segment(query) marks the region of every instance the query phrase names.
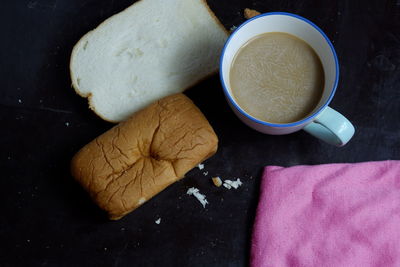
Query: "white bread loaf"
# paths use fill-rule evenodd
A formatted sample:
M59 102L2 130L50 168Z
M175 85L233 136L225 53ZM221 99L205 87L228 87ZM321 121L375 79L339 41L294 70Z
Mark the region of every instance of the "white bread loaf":
M201 112L189 98L180 93L163 98L153 103L98 137L81 149L73 158L71 164L71 171L76 180L88 191L95 203L101 208L108 212L110 219L118 219L137 208L171 184L184 177L187 172L214 154L217 149L218 139L210 124Z
M71 55L70 68L72 84L78 94L88 98L90 108L103 119L113 122L118 122L126 119L131 115L149 104L165 96L183 91L218 70L219 57L228 33L211 11L204 0L140 0L120 13L116 14L102 23L94 30L84 35L74 48Z

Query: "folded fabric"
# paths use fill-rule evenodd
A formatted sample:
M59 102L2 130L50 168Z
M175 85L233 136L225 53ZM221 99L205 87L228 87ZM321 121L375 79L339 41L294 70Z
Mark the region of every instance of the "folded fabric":
M286 168L275 166L269 166L264 169L261 185L261 189L252 238L250 266L258 267L269 266L277 267L284 266L336 266L400 266L400 161L382 161L351 164L331 164L311 166L298 166Z

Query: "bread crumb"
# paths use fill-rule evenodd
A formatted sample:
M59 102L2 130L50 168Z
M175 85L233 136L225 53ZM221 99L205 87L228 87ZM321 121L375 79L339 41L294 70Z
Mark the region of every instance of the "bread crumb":
M235 181L229 180L225 180L223 184L223 186L227 188L227 189L231 189L233 187L235 189L236 189L242 185L242 183L240 179L241 178L237 178L237 180Z
M204 169L204 164L198 164L198 168L201 170Z
M231 189L232 188L229 184L223 183L223 186L228 189Z
M202 175L207 176L208 175L208 171L206 171L202 173L204 174Z
M220 187L222 184L222 179L221 181L220 177L213 177L212 180L215 186Z
M231 33L232 32L237 29L237 26L233 25L230 29Z
M139 199L138 204L139 205L143 204L146 200L146 199L142 197L142 198Z
M206 199L205 195L201 194L197 188L192 187L188 189L187 193L188 195L192 195L197 198L199 202L203 205L203 208L205 208L205 205L209 203L208 202Z
M157 219L155 222L156 224L160 224L161 220L161 218Z
M244 17L247 19L249 19L253 17L261 14L261 13L257 11L252 9L247 8L245 9L244 10Z

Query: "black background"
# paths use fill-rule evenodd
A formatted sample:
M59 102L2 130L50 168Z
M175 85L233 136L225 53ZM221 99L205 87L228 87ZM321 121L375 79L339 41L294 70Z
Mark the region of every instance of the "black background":
M349 144L342 148L330 146L302 132L284 136L270 136L261 134L243 125L234 115L225 102L218 76L213 77L185 92L202 110L214 128L220 140L218 153L206 162L204 170L195 169L188 173L186 178L170 187L121 220L114 222L108 221L102 211L97 208L69 174L69 161L77 150L113 125L98 118L87 107L87 101L75 94L70 81L68 67L71 50L80 37L105 19L129 6L133 0L2 0L0 11L1 38L0 47L0 76L1 80L0 101L0 171L0 266L244 266L248 263L251 232L258 196L260 177L264 165L291 165L395 159L400 159L400 1L319 1L280 1L208 0L209 5L228 29L244 21L242 14L243 8L248 7L264 12L275 11L287 11L306 17L321 27L333 42L339 56L341 77L338 90L331 106L347 116L356 126L356 134ZM244 184L237 191L213 187L209 178L216 175L229 179L240 177ZM197 186L210 203L205 209L192 197L185 194L190 186ZM161 225L154 224L161 217ZM203 171L208 171L208 176L203 176Z

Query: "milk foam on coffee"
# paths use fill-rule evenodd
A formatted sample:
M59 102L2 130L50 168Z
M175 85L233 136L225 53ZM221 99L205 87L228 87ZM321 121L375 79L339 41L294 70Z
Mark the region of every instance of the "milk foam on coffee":
M322 96L324 84L324 72L321 61L312 47L302 40L290 34L278 32L257 35L238 50L232 63L230 71L230 87L235 100L241 108L254 117L263 121L274 123L290 123L303 119L315 109Z

